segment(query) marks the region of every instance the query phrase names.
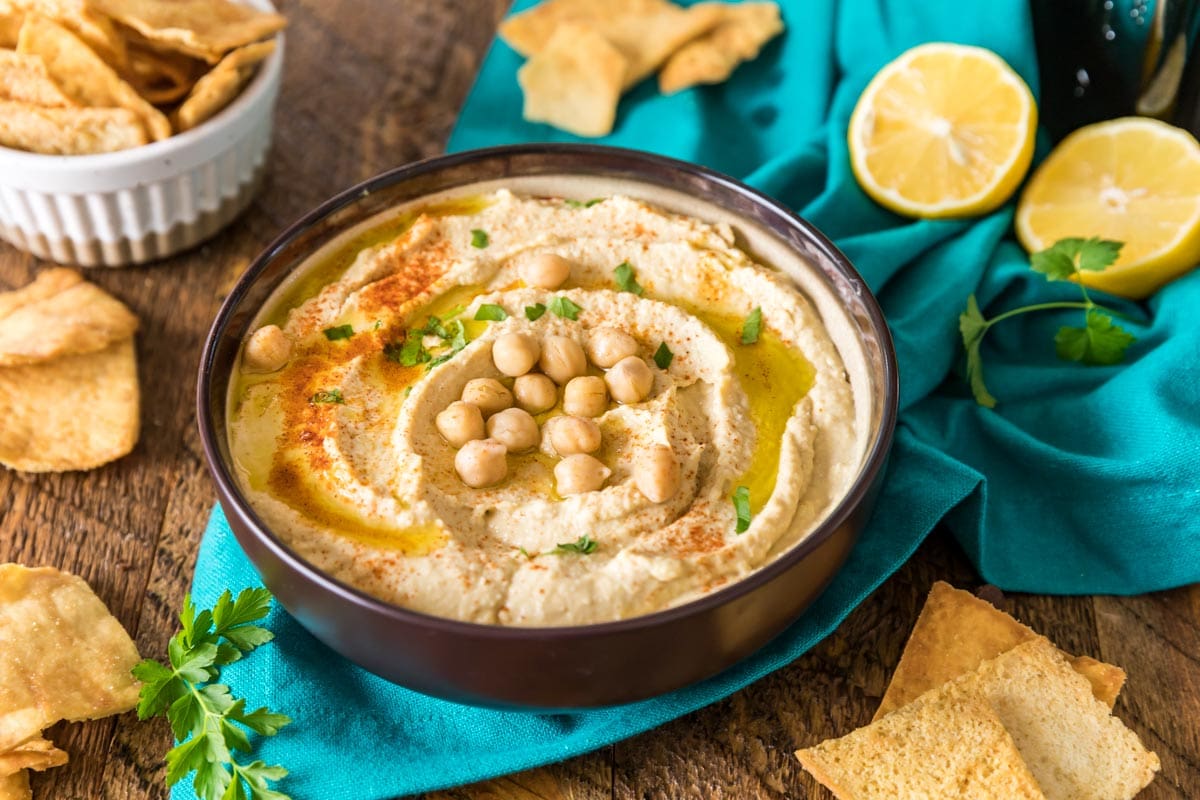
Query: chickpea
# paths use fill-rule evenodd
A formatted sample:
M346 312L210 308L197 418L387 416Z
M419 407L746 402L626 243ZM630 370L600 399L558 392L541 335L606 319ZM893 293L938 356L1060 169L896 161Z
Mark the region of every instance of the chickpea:
M644 360L635 356L629 356L621 360L606 373L605 380L614 399L621 403L627 404L640 402L647 397L653 385L654 375Z
M642 494L653 503L661 503L671 498L679 490L681 479L680 468L673 451L668 445L656 444L641 450L634 459L633 472L634 483Z
M584 376L571 379L564 388L563 410L566 414L584 417L598 417L606 411L608 404L608 395L606 385L603 378L595 376Z
M461 398L463 402L469 403L479 408L485 418L490 416L513 405L513 397L511 392L502 384L498 380L489 378L479 378L468 381L464 388Z
M554 469L558 493L563 496L579 494L599 490L612 473L610 469L597 459L587 454L575 454L565 458L556 465Z
M592 332L587 343L587 353L593 363L605 369L613 367L619 361L638 352L638 344L634 338L627 333L611 327L601 327Z
M570 260L553 253L538 253L523 264L520 271L522 280L527 284L534 287L550 290L556 289L560 286L569 278L573 264Z
M470 441L484 438L485 430L483 417L478 407L467 402L455 401L435 417L436 430L453 446L459 448Z
M558 389L556 384L547 376L540 374L526 374L516 378L512 390L518 406L531 414L537 414L552 408L558 403Z
M538 424L529 413L518 408L510 408L499 412L490 417L486 426L488 436L504 445L509 452L520 452L532 449L539 443L541 435Z
M543 372L560 385L565 384L572 378L584 375L587 369L587 360L582 347L572 339L564 336L550 336L544 341L539 363Z
M507 474L506 447L499 442L491 439L481 439L468 442L459 449L455 457L455 469L464 483L474 488L480 488L493 485L504 479Z
M492 355L496 368L502 373L511 377L517 377L528 373L540 356L541 348L536 338L528 334L520 333L508 333L498 337L493 344Z
M599 426L591 419L575 416L560 416L548 421L547 425L550 442L555 452L561 456L595 452L600 448L602 436Z
M282 368L290 357L292 344L286 334L275 324L262 326L252 334L245 345L243 359L244 366L254 372L273 372Z

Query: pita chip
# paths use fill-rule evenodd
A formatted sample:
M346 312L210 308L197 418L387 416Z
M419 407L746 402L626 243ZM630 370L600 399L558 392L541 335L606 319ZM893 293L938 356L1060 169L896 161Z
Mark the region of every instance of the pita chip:
M58 87L50 78L44 63L40 57L21 54L10 50L0 49L0 99L46 107L69 107L75 105Z
M24 769L7 776L0 776L0 800L33 800L28 780L28 774Z
M23 743L11 750L0 754L0 778L6 777L22 770L28 769L41 771L66 764L69 760L66 752L58 748L47 739L38 736Z
M142 120L131 111L121 108L47 108L42 106L4 100L0 100L0 145L44 154L79 155L111 152L145 144L147 140Z
M94 8L136 31L143 37L161 47L188 54L215 64L228 52L272 35L285 27L287 21L279 14L260 11L244 5L223 0L173 0L167 3L160 0L88 0Z
M0 312L0 366L38 363L61 356L85 353L103 349L112 343L131 337L137 329L138 320L126 306L93 284L80 281L58 293L12 309L9 313Z
M518 72L518 81L524 93L524 118L530 121L545 122L581 136L602 136L612 131L628 61L605 37L587 25L571 22L562 24L544 48L532 57Z
M746 2L732 5L718 4L722 19L713 29L684 45L670 56L659 74L659 88L662 93L671 94L698 84L716 84L728 79L736 67L742 63L756 58L764 45L784 29L779 8L775 2Z
M176 126L179 131L189 130L206 121L231 102L255 73L256 66L276 50L276 43L272 40L241 47L229 53L209 72L199 79L176 113Z
M1023 643L1042 638L1037 633L985 601L939 580L932 588L874 718L878 719L914 700L924 693L975 669L982 663ZM1095 696L1111 708L1125 679L1125 672L1118 667L1088 658L1075 659L1074 667L1090 681Z
M9 751L40 736L40 731L60 720L93 719L129 710L136 705L140 685L129 672L141 658L128 634L82 578L48 567L34 568L0 563L0 752Z
M123 72L124 77L131 83L143 98L155 105L167 105L177 103L187 95L200 77L210 67L207 63L184 54L172 52L161 52L148 45L141 44L142 40L138 38L129 42L127 67Z
M0 47L7 48L15 48L17 44L20 30L23 23L24 13L16 8L10 0L0 0Z
M29 55L38 54L44 62L51 78L67 96L79 104L96 108L125 108L136 114L145 126L147 133L152 140L165 139L171 135L170 124L164 115L145 100L107 64L78 37L62 26L44 17L29 15L22 27L18 44L18 52Z

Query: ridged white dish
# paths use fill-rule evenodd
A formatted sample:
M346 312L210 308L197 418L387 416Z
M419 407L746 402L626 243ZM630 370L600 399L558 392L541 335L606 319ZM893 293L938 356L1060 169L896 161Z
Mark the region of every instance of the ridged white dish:
M158 142L118 152L83 156L44 155L0 147L0 237L43 259L84 266L124 266L159 259L195 245L217 233L248 206L261 182L271 141L273 112L281 80L284 41L279 33L275 52L264 61L253 79L230 105L196 128ZM271 6L262 1L249 4L270 10Z

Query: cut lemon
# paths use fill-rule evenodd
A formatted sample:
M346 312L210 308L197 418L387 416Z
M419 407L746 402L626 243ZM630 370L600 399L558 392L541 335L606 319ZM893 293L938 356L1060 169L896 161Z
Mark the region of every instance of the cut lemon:
M1027 85L998 55L986 49L950 43L931 43L912 48L878 72L863 92L850 119L848 142L853 171L862 188L876 201L894 211L916 217L963 216L991 211L1009 198L1020 183L1032 159L1037 114L1035 102Z
M1081 273L1083 284L1130 298L1141 299L1200 263L1200 143L1186 131L1149 118L1121 118L1084 127L1067 136L1035 171L1018 204L1016 228L1019 239L1030 253L1045 249L1061 238L1095 236L1125 242L1116 263L1103 271Z

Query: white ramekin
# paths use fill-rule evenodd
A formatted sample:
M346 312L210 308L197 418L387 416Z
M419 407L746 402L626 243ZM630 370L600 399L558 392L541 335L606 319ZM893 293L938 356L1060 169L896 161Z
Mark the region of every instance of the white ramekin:
M273 111L281 82L284 36L277 34L277 50L263 62L254 78L228 107L192 130L144 146L111 153L79 156L44 155L0 147L0 237L43 259L84 266L123 266L159 259L193 246L215 234L247 207L262 181L271 140ZM249 4L270 10L270 5L260 1Z

